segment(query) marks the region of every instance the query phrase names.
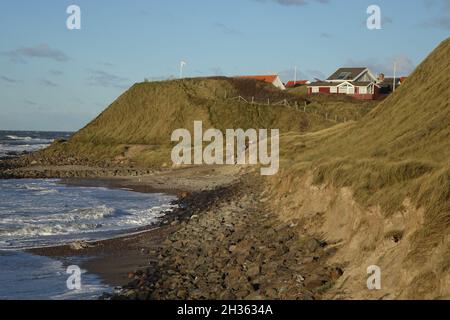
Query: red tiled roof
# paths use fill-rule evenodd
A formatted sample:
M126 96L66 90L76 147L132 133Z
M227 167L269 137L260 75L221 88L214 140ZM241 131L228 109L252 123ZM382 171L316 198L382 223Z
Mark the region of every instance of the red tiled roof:
M286 87L293 87L299 85L303 85L307 84L308 80L300 80L298 81L289 81L286 83Z
M254 76L239 76L238 78L248 79L252 79L266 82L271 84L277 79L278 75L256 75Z

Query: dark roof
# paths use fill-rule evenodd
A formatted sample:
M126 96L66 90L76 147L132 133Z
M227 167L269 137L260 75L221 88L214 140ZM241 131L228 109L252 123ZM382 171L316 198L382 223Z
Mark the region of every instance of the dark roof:
M327 79L328 80L352 80L354 79L365 70L368 68L362 67L354 67L352 68L346 67L344 68L340 68Z
M378 83L379 86L384 87L393 86L394 82L394 78L384 78L384 80L382 82ZM396 82L396 85L400 85L401 83L401 79L399 78L395 78Z
M311 83L307 86L336 86L340 84L341 83L322 81L316 81Z
M365 81L366 82L359 81L361 82L353 82L352 84L355 86L367 86L375 82Z

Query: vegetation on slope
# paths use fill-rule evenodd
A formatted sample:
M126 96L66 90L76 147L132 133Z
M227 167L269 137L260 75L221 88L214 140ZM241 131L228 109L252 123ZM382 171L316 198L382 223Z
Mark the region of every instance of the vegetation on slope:
M307 110L312 113L317 112L322 115L328 115L329 119L337 119L341 122L344 120L358 120L370 112L374 107L380 103L378 100L359 100L346 95L326 94L321 93L317 94L308 95L306 86L288 89L288 92L304 99L308 101Z
M223 131L228 128L278 128L282 132L304 132L317 130L331 126L334 122L328 121L318 115L304 113L292 107L273 104L285 99L293 103L304 105L306 101L302 98L277 89L270 85L253 80L222 78L197 78L160 82L154 82L135 84L94 120L74 135L69 142L57 143L43 152L44 156L60 163L68 158L82 158L89 162L115 159L147 166L158 165L170 162L171 134L175 129L185 128L193 132L193 121L202 120L205 128L216 128ZM255 102L271 101L271 105L244 103L231 98L243 95L249 102L253 96Z

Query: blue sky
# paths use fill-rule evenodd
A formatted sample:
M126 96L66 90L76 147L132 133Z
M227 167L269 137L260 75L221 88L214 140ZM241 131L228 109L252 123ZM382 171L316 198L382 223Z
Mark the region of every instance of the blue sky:
M74 0L70 1L54 0L2 0L0 8L0 130L77 130L86 124L135 82L170 78L178 76L180 60L186 60L185 76L227 75L278 73L284 81L293 78L294 65L298 66L300 77L308 79L325 77L341 66L368 66L375 72L391 73L392 63L397 60L401 74L409 74L450 32L450 0L189 0L154 0L150 1L138 0ZM66 25L66 8L73 3L81 8L81 30L67 30ZM381 30L367 30L367 7L373 4L380 6L383 21Z

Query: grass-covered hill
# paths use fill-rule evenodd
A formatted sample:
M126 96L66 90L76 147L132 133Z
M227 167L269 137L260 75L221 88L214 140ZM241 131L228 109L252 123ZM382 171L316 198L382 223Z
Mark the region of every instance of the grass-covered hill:
M405 199L410 199L415 208L422 208L424 212L423 216L415 221L405 220L409 223L415 223L416 232L409 240L408 261L416 262L416 267L434 259L433 270L410 280L412 284L410 293L429 280L430 284L424 291L431 292L433 288L450 288L448 284L450 271L450 88L450 38L440 44L414 72L401 87L358 122L344 124L315 133L307 134L290 133L281 138L281 145L284 173L280 176L279 181L289 181L288 177L298 177L307 172L313 172L314 183L318 185L332 185L339 188L350 187L358 203L364 207L379 206L386 218L395 213L406 215ZM366 231L370 229L370 220ZM361 247L369 245L360 243Z
M323 93L310 95L307 92L307 86L300 86L302 87L293 88L286 90L290 93L304 99L308 100L309 104L307 106L308 112L317 112L322 115L328 115L328 118L333 119L337 116L340 121L345 120L359 120L369 112L377 105L381 102L378 100L359 100L350 96L333 94L333 95Z
M114 160L146 166L159 165L170 162L171 134L175 129L184 128L192 130L194 120L202 120L205 128L216 128L222 130L229 128L278 128L282 132L305 132L317 130L331 126L332 122L319 115L303 113L295 108L277 104L285 99L292 105L305 105L307 99L277 89L270 85L252 80L217 77L215 78L199 78L157 82L150 82L135 84L123 94L95 119L71 138L68 142L56 143L42 153L49 160L60 164L68 159L84 159L88 162ZM232 99L239 96L250 102L254 99L255 105Z

